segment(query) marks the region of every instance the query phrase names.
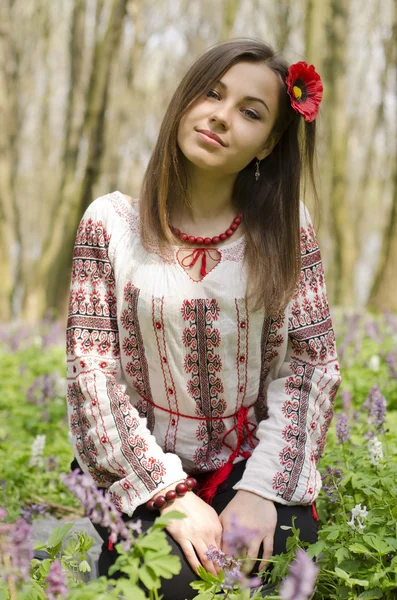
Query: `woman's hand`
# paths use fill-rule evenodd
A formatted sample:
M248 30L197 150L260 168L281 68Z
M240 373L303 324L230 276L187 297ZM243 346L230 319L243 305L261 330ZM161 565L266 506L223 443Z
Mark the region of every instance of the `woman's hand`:
M263 543L263 558L258 570L264 569L268 564L266 561L272 556L274 535L277 523L277 512L273 501L265 499L254 493L242 490L239 490L220 515L219 519L223 528L222 550L228 554L233 554L233 548L227 547L226 541L229 537L233 539L233 534L238 535L238 531L233 531L231 527L234 515L240 525L256 532L251 538L248 544L246 555L254 559L258 557L261 543Z
M162 515L174 510L186 514L185 518L178 520L172 520L166 527L167 530L181 547L186 558L194 571L196 572L201 563L207 570L216 576L217 572L213 563L204 554L212 544L220 549L222 533L222 527L218 516L214 509L192 492L188 492L185 496L179 497L172 503L161 510ZM175 482L173 485L155 495L164 495L168 489L175 489Z

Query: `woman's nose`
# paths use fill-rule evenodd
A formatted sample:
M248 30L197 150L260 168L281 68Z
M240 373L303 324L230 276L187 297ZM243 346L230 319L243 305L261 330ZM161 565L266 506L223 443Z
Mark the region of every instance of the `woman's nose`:
M214 113L210 120L212 124L216 125L221 126L225 129L228 129L230 120L229 122L230 117L225 109L218 108L215 115Z

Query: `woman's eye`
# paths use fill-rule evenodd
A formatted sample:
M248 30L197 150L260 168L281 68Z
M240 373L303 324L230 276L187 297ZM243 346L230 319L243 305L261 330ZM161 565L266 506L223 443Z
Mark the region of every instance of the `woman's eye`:
M243 111L249 118L257 120L260 119L259 115L255 112L251 110L247 109L246 109Z
M206 93L206 97L213 97L217 98L219 97L218 93L214 90L208 90ZM211 96L208 95L212 94L211 95Z

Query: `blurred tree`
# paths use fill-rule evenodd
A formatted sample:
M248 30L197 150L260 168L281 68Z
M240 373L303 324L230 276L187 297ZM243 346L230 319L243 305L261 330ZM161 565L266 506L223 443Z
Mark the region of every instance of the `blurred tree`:
M383 241L380 256L374 278L369 299L369 306L374 309L389 310L395 310L397 305L397 191L397 136L395 136L395 158L393 165L392 177L391 181L393 193L389 219L383 237ZM394 91L396 99L397 97L397 0L394 0L394 9L393 22L391 26L391 34L387 49L390 48L390 52L386 51L386 55L387 67L392 64L393 69ZM385 87L382 86L382 108L385 91ZM380 108L376 119L380 119L379 114ZM385 70L387 74L387 68Z
M346 93L347 67L346 63L347 43L349 32L349 0L330 0L330 9L328 14L325 28L326 56L324 63L324 106L323 111L327 116L324 127L328 151L325 157L328 187L325 191L329 203L331 228L334 245L334 254L332 265L333 292L332 297L334 303L339 304L354 305L353 278L355 259L354 229L348 203L346 199L346 176L348 132L346 106Z
M0 314L2 318L8 320L11 316L11 300L13 289L12 255L16 242L15 236L16 232L15 185L16 163L15 150L17 142L18 107L16 90L17 82L17 68L18 62L15 48L11 40L11 20L10 16L11 0L0 3L0 115L1 119L0 126L0 282Z
M81 86L82 78L86 76L81 67L81 58L84 54L82 45L84 37L85 0L76 0L73 7L70 47L70 77L66 124L62 178L50 228L46 233L42 252L34 270L27 279L24 294L22 313L25 319L34 320L40 318L47 306L55 308L64 300L69 283L66 275L69 271L74 236L82 213L92 200L93 186L99 175L103 148L104 125L112 61L120 42L123 20L126 13L127 0L112 0L105 28L102 23L107 13L104 3L97 4L94 50L89 79L88 92L84 105L84 119L79 122L75 112L81 113L81 108L77 102L82 100Z
M391 83L395 68L396 30L390 35L391 11L397 0L371 0L363 5L361 0L279 0L228 0L192 2L185 0L61 0L0 0L0 312L2 320L21 315L34 321L49 309L64 315L67 298L72 248L78 222L86 206L96 196L118 188L131 196L139 193L140 183L164 113L181 73L207 48L221 39L247 35L267 40L292 63L302 59L314 64L324 79L325 95L318 122L320 193L324 216L320 235L331 302L354 306L359 291L361 305L365 302L375 273L370 306L397 308L397 294L389 294L391 275L396 269L395 180L396 95ZM310 206L310 194L304 196Z

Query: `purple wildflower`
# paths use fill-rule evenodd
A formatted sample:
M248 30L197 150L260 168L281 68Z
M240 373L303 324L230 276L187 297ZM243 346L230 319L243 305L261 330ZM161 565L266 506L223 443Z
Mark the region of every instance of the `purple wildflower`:
M66 576L62 568L62 566L59 560L55 560L51 565L46 580L48 584L46 591L47 599L50 600L56 600L65 597L68 593L68 589L66 583Z
M229 527L223 534L223 540L229 552L234 556L238 556L246 550L256 535L256 530L251 529L246 527L240 523L237 516L233 514L231 515Z
M30 570L30 562L33 557L33 550L30 542L32 530L32 526L22 518L19 518L15 523L11 535L11 543L13 547L13 559L23 579L26 580L29 578Z
M317 567L304 550L298 549L294 560L289 567L289 572L287 576L283 581L280 587L280 596L282 600L308 600L312 594L314 589L318 571Z
M369 413L368 423L374 425L378 431L382 429L382 426L385 420L386 414L386 399L382 395L377 385L375 383L369 393L362 407L368 409Z
M365 327L366 333L369 338L379 342L381 342L382 338L379 328L379 325L373 320L369 320L365 323Z
M323 489L331 503L334 503L338 501L338 495L337 491L339 484L343 477L342 473L340 469L332 469L329 465L325 472L323 476L322 474Z
M351 407L352 395L350 391L345 389L341 391L341 396L343 409L344 411L348 411Z
M229 562L231 558L225 553L221 550L212 545L210 546L205 554L209 560L219 567L223 569Z
M41 516L46 515L47 505L43 503L40 504L32 503L24 506L21 510L21 517L30 524L32 519L37 516Z
M392 378L397 380L397 355L396 351L393 350L386 356L385 360L389 368L389 371Z
M130 532L131 528L128 528L122 518L120 513L112 502L109 496L105 491L101 490L96 487L92 478L89 474L81 474L78 468L70 473L61 477L64 483L75 496L79 499L83 506L87 515L93 523L101 524L102 526L110 529L110 540L115 544L119 537L128 543L130 538Z
M57 395L56 385L57 385L57 374L43 374L45 375L40 375L35 379L30 387L27 392L27 399L30 404L36 404L40 406L44 406L49 403L47 401L53 398Z
M257 577L248 578L244 570L242 561L234 558L214 546L210 546L205 554L213 563L223 570L224 574L224 579L221 585L222 590L233 590L237 584L241 589L252 588L261 585L262 581Z
M350 427L346 413L339 413L336 425L336 433L339 445L350 440Z
M225 590L233 590L236 585L244 587L245 575L242 571L242 563L239 561L235 561L235 563L229 567L224 569L224 579L220 587Z

